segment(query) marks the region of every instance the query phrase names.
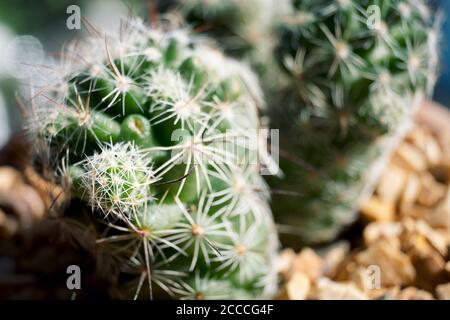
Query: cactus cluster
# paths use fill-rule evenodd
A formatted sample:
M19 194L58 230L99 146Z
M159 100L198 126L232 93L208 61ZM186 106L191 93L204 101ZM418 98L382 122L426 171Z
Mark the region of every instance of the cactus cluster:
M92 219L101 218L108 232L97 242L114 244L117 251L127 255L122 269L137 274L135 298L142 296L146 290L150 295L164 292L176 298L269 298L275 293L277 281L273 263L277 250L278 242L269 205L269 190L260 174L260 167L268 160L266 150L261 150L259 131L260 127L258 107L262 102L257 80L246 65L226 57L218 50L184 31L163 26L149 28L142 21L133 19L124 24L119 32L104 34L95 30L89 38L66 46L58 75L52 81L34 86L31 101L32 111L27 121L27 128L49 157L53 169L61 180L70 182L71 193L93 210Z
M411 120L418 101L431 92L436 78L438 35L436 26L439 22L422 0L291 0L291 13L284 17L278 28L278 42L275 54L284 75L290 79L279 100L271 109L273 126L281 129L282 147L287 159L281 166L287 177L281 184L282 188L301 193L298 197L279 197L273 201L280 222L298 227L297 231L308 241L324 241L332 239L355 219L358 202L368 194L384 160Z

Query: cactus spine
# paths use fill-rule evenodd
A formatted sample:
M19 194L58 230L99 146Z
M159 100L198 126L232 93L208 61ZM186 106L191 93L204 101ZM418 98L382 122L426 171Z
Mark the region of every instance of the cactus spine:
M268 188L260 176L259 169L266 156L251 144L260 127L257 106L261 101L257 80L245 65L225 57L222 53L183 31L169 28L149 28L138 20L132 20L119 32L103 36L97 33L76 45L68 46L62 66L62 73L58 80L35 89L36 94L32 101L33 116L28 119L28 128L35 137L44 142L51 156L53 169L63 173L60 178L69 180L73 194L89 205L111 230L99 242L115 243L120 251L130 251L125 266L131 272L138 273L135 298L144 287L151 293L163 291L177 298L267 298L275 293L277 280L273 262L277 248L277 238L268 201Z
M306 241L325 241L333 238L354 220L358 203L370 190L384 159L410 122L418 100L432 91L436 76L438 34L430 12L423 0L354 1L350 0L291 0L291 13L286 15L280 24L276 56L285 76L291 79L281 98L271 109L273 126L281 129L283 148L294 157L281 166L287 176L282 188L301 192L301 196L294 199L278 198L273 201L280 222L298 226ZM300 159L309 165L299 166L292 163Z

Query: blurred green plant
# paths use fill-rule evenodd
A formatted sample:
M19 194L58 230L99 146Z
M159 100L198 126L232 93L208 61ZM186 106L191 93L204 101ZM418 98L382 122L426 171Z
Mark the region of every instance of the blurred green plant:
M290 80L271 108L272 127L281 129L282 148L286 154L281 166L286 178L275 186L300 193L299 197L275 197L273 206L276 217L281 223L294 226L306 242L318 242L333 239L346 227L355 220L358 203L370 193L384 161L410 124L418 103L431 93L436 79L436 69L438 62L439 18L432 14L423 0L354 1L350 0L291 0L291 13L285 16L279 26L276 56L285 76Z

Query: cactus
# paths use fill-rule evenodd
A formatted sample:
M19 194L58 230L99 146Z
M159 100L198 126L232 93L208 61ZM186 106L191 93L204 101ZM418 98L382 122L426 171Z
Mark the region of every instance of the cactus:
M139 20L131 20L117 33L102 35L97 32L81 42L67 46L59 75L52 82L34 87L31 116L27 120L27 129L37 141L44 142L46 153L50 155L51 165L60 180L69 182L72 194L91 208L95 215L103 220L109 231L98 243L114 243L120 252L129 252L123 270L138 275L134 297L139 298L147 289L151 296L164 292L176 298L269 298L276 292L277 278L273 264L278 244L268 200L268 188L260 175L259 167L267 160L266 153L254 147L252 142L260 127L257 105L262 105L261 94L255 77L246 65L226 57L218 50L184 31L161 26L149 28Z
M274 22L281 13L285 11L286 5L286 0L279 1L269 0L229 0L225 1L219 0L175 0L171 2L162 0L160 4L160 11L174 13L193 28L213 37L224 49L227 53L237 58L248 60L259 73L266 73L273 70L268 63L272 61L272 52L274 44Z
M272 127L281 128L281 138L285 159L281 165L286 177L280 188L298 192L298 197L277 197L274 201L274 212L281 223L295 226L290 230L300 233L306 242L321 242L334 238L355 220L358 203L369 194L385 160L410 123L417 105L421 98L430 94L436 79L438 32L439 19L432 20L431 12L422 0L355 1L351 0L291 0L291 13L283 17L278 29L278 43L275 53L284 75L290 79L279 100L271 109Z

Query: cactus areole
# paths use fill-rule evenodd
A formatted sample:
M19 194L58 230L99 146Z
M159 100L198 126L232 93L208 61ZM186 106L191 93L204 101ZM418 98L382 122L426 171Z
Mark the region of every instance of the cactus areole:
M204 44L184 31L161 27L149 28L137 19L126 22L119 33L96 34L74 45L68 45L64 53L59 80L34 88L37 93L32 100L32 113L27 122L27 128L38 141L44 142L55 172L70 182L72 193L92 209L113 231L97 242L110 242L130 252L125 265L137 273L135 298L141 296L140 291L148 291L151 295L164 292L176 298L209 299L270 298L276 292L277 279L273 264L278 243L268 201L269 193L259 171L267 153L254 148L260 126L257 107L261 103L258 83L246 65L225 57L220 51Z

